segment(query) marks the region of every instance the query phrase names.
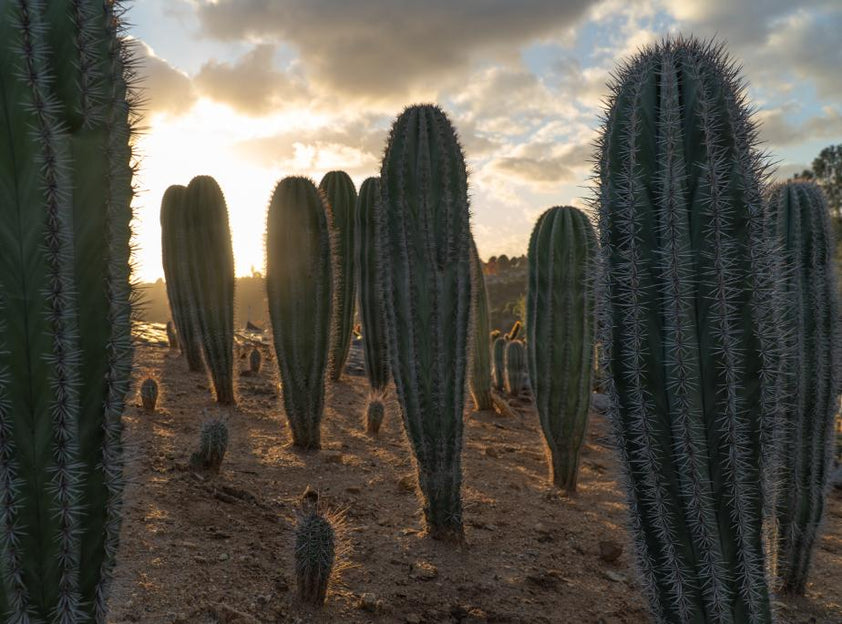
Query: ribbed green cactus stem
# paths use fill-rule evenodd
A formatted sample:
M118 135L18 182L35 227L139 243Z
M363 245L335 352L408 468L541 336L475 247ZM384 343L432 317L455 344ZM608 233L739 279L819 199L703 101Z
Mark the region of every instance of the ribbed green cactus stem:
M330 354L328 368L330 380L335 381L340 379L346 364L353 334L354 308L356 301L356 266L355 241L357 193L353 182L345 171L332 171L325 174L318 188L324 193L328 208L328 221L333 241L333 303Z
M168 345L171 350L175 350L179 349L179 345L178 336L173 321L167 321L166 326L166 332L168 343Z
M472 273L474 297L472 318L473 322L472 333L471 367L469 379L470 390L476 411L493 410L493 403L491 395L492 378L491 367L491 356L489 307L481 261L472 237L471 241Z
M371 390L366 411L366 431L374 435L378 432L385 413L384 394L390 380L388 357L388 347L382 294L378 287L378 276L377 253L375 243L375 215L380 197L380 179L371 177L365 180L360 188L356 210L356 259L358 291L358 302L362 331L366 371Z
M332 274L330 236L324 197L311 180L303 177L286 177L276 187L269 208L267 223L267 267L266 284L275 350L281 378L283 403L295 446L304 449L317 449L321 447L320 425L324 409L324 387L329 348L333 281Z
M531 235L528 252L529 274L527 305L528 366L533 395L549 453L551 481L570 494L576 491L580 452L585 439L594 373L595 289L597 254L596 235L588 217L575 207L553 207L540 216Z
M48 622L104 624L120 529L123 483L122 414L130 379L132 360L131 332L130 232L132 188L132 92L126 81L132 56L123 39L118 2L16 0L0 3L0 176L0 488L0 621L20 623Z
M149 411L154 411L157 403L159 391L157 382L151 378L146 378L141 385L140 392L141 399L144 410Z
M762 536L767 469L782 402L779 392L782 328L776 317L776 257L763 232L763 197L766 168L738 69L719 45L676 37L646 48L619 68L612 86L597 156L598 190L593 203L599 214L600 254L604 269L600 330L610 412L625 473L633 536L651 610L656 622L733 623L764 624L772 621Z
M161 201L160 218L162 238L162 261L169 304L179 341L180 348L185 357L190 371L201 372L205 370L195 305L191 304L189 265L183 260L188 244L185 237L186 229L184 224L185 212L186 187L182 185L174 185L167 188Z
M494 388L498 391L503 391L505 387L505 351L508 340L503 336L499 336L493 340L492 345L493 373L493 382Z
M194 311L205 360L212 379L217 402L223 405L233 405L235 401L233 366L234 279L234 262L226 202L218 183L211 176L197 176L191 180L185 193L183 214L185 250L176 261L185 263L189 279L189 302Z
M454 541L463 540L461 485L462 481L461 458L472 292L469 208L465 160L455 132L444 112L434 105L409 106L393 123L381 169L381 210L377 211L377 242L381 284L387 321L390 364L405 426L416 459L427 531L433 538Z
M505 338L510 341L515 340L519 337L520 332L522 328L522 324L520 320L517 320L512 326L510 330L506 335Z
M295 572L299 598L303 603L318 607L324 604L331 578L336 557L336 533L330 520L320 513L318 506L318 494L309 488L303 495L295 529Z
M506 393L512 396L517 396L526 389L526 383L528 376L527 351L525 344L519 340L512 340L507 342L505 349L504 360L504 384Z
M769 234L781 245L786 270L778 277L786 282L786 304L784 308L788 324L795 329L790 346L790 373L784 394L795 399L785 416L782 455L784 459L778 478L781 488L776 511L777 539L777 573L785 593L804 594L813 551L824 508L827 484L833 458L834 422L839 409L840 375L840 323L834 253L835 243L826 200L820 188L812 182L792 181L771 188L767 206Z
M253 348L249 356L249 363L250 369L249 369L252 374L257 374L260 372L262 365L262 356L260 352L257 348Z

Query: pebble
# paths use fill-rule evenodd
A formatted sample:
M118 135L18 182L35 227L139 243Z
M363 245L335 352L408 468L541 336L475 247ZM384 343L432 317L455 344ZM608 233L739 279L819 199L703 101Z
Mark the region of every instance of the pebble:
M600 558L607 563L614 563L622 554L623 550L623 546L613 541L600 541L599 544Z

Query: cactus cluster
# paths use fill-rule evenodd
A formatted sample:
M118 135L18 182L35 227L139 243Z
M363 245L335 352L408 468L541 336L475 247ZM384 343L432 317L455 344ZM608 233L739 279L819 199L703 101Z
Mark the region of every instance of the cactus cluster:
M190 456L190 465L197 469L219 472L222 463L228 448L229 434L227 424L223 417L211 417L204 420L201 427L200 434L199 449Z
M281 378L283 403L295 446L304 449L319 449L321 445L320 425L324 409L324 387L330 337L332 294L333 287L330 236L324 197L308 177L287 177L277 184L268 211L266 240L267 250L267 295L276 355Z
M784 593L803 594L818 530L823 514L825 492L833 456L834 421L839 410L840 372L840 314L834 265L834 239L826 201L820 188L812 182L793 181L775 186L770 192L767 205L768 235L778 243L784 261L785 305L786 322L793 330L788 347L789 374L783 395L794 399L786 412L780 437L782 462L776 480L780 487L775 511L777 572Z
M435 539L458 541L463 539L461 486L462 479L461 458L472 293L471 266L471 238L465 162L456 134L444 112L432 105L410 106L399 116L392 127L381 169L381 207L376 213L376 235L380 288L384 296L390 363L407 435L417 462L420 489L424 498L424 515L428 532Z
M132 357L130 329L133 297L130 279L130 233L133 159L131 147L133 90L128 85L132 53L122 33L120 2L49 2L32 0L0 3L0 235L0 559L0 615L4 622L104 622L120 530L123 483L122 414L130 380Z
M356 207L356 259L359 307L362 330L366 372L369 381L370 389L365 420L367 433L374 435L378 433L385 414L384 397L390 378L388 359L388 349L383 304L383 296L378 287L378 270L376 250L375 212L378 208L380 192L380 180L376 178L368 178L361 185Z
M590 405L594 354L595 306L596 236L587 216L574 207L554 207L542 214L531 235L528 252L529 266L529 280L527 300L527 334L530 347L528 355L529 374L542 429L547 443L553 484L571 493L576 490L580 451L585 437Z
M330 520L320 513L318 494L309 487L302 496L295 532L295 547L294 552L296 581L299 598L303 603L318 607L324 605L336 558L336 533Z
M332 237L333 267L333 296L330 353L328 367L329 378L333 381L338 381L343 373L348 357L353 331L354 309L356 301L355 270L355 241L357 193L352 180L345 171L332 171L325 174L318 187L324 195L328 212L328 223Z
M646 48L620 69L613 83L597 156L598 189L594 204L599 214L600 252L603 265L601 341L610 411L626 476L633 535L651 609L657 622L772 622L763 543L766 459L774 456L772 445L778 419L782 329L776 318L775 256L763 233L764 158L756 148L756 131L737 70L719 46L677 37Z
M141 385L140 393L143 409L147 411L155 411L159 393L158 384L153 378L146 378Z
M492 410L493 406L491 393L492 381L489 306L482 266L475 244L472 237L471 242L471 253L474 299L472 305L472 315L473 325L472 334L471 367L469 381L471 393L476 411Z

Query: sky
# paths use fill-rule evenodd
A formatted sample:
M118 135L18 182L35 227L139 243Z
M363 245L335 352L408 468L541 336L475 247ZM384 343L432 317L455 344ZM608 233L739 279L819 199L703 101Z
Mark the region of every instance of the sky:
M196 175L214 175L226 195L238 276L263 271L266 210L275 184L287 175L308 175L317 183L328 170L345 169L358 187L366 177L378 175L389 126L404 107L434 101L443 107L460 135L468 164L473 233L481 256L524 254L534 222L545 209L559 205L585 206L590 187L591 157L611 71L622 58L668 34L682 33L720 40L742 65L761 126L761 137L784 178L805 169L824 146L842 142L842 4L839 0L790 2L776 0L331 0L146 0L134 3L127 18L135 44L144 114L136 147L140 158L135 224L137 276L144 282L162 278L159 214L161 197L170 184L186 184Z

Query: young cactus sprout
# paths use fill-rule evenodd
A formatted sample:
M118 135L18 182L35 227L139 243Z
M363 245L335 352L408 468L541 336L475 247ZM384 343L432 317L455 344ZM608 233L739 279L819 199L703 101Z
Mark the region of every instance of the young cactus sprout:
M228 427L225 419L221 417L208 418L202 423L199 449L191 455L190 462L191 466L197 469L218 473L227 450L229 437Z
M526 354L527 349L524 343L519 340L512 340L507 342L505 349L504 375L505 389L506 393L512 396L519 396L526 388L526 384L528 372Z
M249 360L250 372L255 375L259 373L261 369L262 363L262 357L261 353L257 348L253 348L249 356Z
M503 391L505 387L505 353L508 342L506 336L499 336L493 339L492 346L493 372L493 380L494 388L498 391Z
M171 350L179 350L179 342L177 333L173 321L168 321L166 324L166 332L168 341L168 345Z
M295 573L299 598L303 603L320 608L324 603L336 560L336 535L332 522L319 512L319 498L317 493L308 487L301 499L300 508L297 512L297 524L295 530Z
M159 393L158 384L153 378L146 378L141 385L140 392L142 403L144 410L151 412L155 410Z

